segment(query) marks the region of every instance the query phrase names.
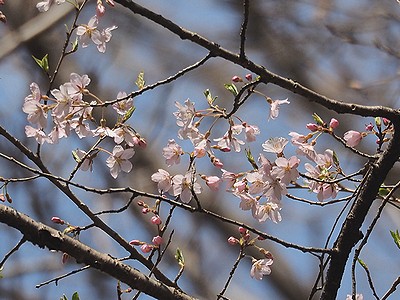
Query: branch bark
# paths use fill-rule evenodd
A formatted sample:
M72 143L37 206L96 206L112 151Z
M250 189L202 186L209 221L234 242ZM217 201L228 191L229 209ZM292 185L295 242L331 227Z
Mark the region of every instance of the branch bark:
M142 273L127 265L103 253L97 251L75 239L72 238L50 227L36 221L24 214L10 207L0 204L0 222L12 227L20 231L24 235L25 239L42 248L46 247L50 250L55 250L64 252L75 258L78 263L88 265L113 277L127 284L132 288L140 291L158 299L183 300L193 300L194 298L189 296L181 291L177 288L170 287L158 281L148 277Z

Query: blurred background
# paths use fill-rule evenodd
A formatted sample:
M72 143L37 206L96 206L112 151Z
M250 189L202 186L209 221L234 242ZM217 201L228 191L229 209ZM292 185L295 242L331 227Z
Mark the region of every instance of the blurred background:
M322 94L339 100L367 105L399 106L400 6L395 0L365 1L302 0L298 1L251 0L246 53L253 61L282 76L293 79ZM102 26L118 25L104 55L91 45L66 58L53 89L69 80L69 73L88 74L91 79L89 90L103 99L115 99L119 91L131 92L137 89L134 83L139 72L144 71L146 82L151 84L168 77L203 58L208 52L190 42L182 40L154 23L134 14L117 4L114 9L109 7L101 21ZM249 72L222 59L212 59L202 66L171 83L145 93L133 100L137 110L128 123L148 141L146 150L138 149L132 160L133 171L113 179L104 163L106 155L95 161L93 173L80 171L74 180L98 188L127 186L154 193L158 192L150 177L159 168L167 169L161 151L170 138L178 141L176 121L172 113L177 110L173 103L191 99L199 110L207 107L203 92L208 88L218 99L218 105L231 108L233 97L223 87L235 75L243 77ZM20 110L32 82L37 82L43 91L48 90L48 80L32 58L49 54L50 72L55 69L65 38L65 25L71 25L74 15L71 4L53 5L48 13L39 13L35 7L38 1L8 0L1 8L8 22L0 25L0 124L30 148L36 149L35 140L25 138L26 115ZM180 285L185 292L203 299L214 299L222 289L240 249L225 242L230 235L238 236L237 228L198 214L192 214L176 209L168 231L175 230L170 250L160 267L172 280L180 270L172 255L178 246L183 252L187 264ZM83 299L116 299L116 280L96 271L87 270L54 283L35 288L39 284L80 267L71 259L65 264L61 264L61 253L53 253L27 243L6 262L0 281L0 299L59 299L64 293L69 299L76 290ZM239 207L239 200L224 192L209 192L205 186L200 198L204 207L257 228L286 241L306 246L323 247L337 217L345 203L323 206L315 206L283 198L282 221L277 225L271 222L259 223ZM251 259L243 259L225 295L232 299L307 299L318 274L318 260L311 255L283 247L270 241L258 244L272 252L275 258L271 274L260 282L250 278ZM316 112L327 122L333 117L339 119L338 135L350 129L362 131L373 120L332 113L274 85L259 86L259 90L273 99L289 98L291 104L282 106L278 119L268 121L269 106L261 96L254 96L236 113L241 119L260 128L262 134L249 147L256 158L262 151L261 144L269 138L281 136L287 138L290 131L306 133L305 125L313 121L311 115ZM232 0L173 0L167 1L145 0L136 2L184 27L232 51L238 52L243 9L242 1ZM67 198L44 179L29 182L10 184L7 189L13 199L12 206L39 221L62 230L51 222L51 216L58 216L74 225L83 226L91 223ZM400 252L393 242L389 232L400 228L397 208L388 206L360 257L369 267L378 295L382 296L400 274ZM138 239L150 242L157 231L135 203L139 200L151 202L147 199L136 199L129 209L119 214L103 215L102 219L127 240ZM73 135L57 145L45 145L42 149L45 162L54 174L67 177L75 165L70 152L78 148L88 150L95 140L81 140ZM120 208L129 200L127 196L114 194L101 196L73 190L94 212ZM323 137L316 147L321 154L327 148L335 149L346 174L357 171L365 162L328 137ZM117 244L99 230L91 229L81 234L80 240L98 250L119 257L127 255ZM217 154L227 171L238 172L251 169L243 153L232 155ZM0 253L1 259L22 238L19 232L1 224ZM26 172L1 159L0 176L10 178L28 176ZM357 289L367 299L373 299L364 271L357 267ZM337 299L345 299L351 292L351 274L348 266ZM1 137L0 150L30 165L28 161ZM95 14L95 1L89 1L77 24L86 23ZM220 176L220 172L205 159L197 168L199 173ZM372 153L376 150L375 141L371 138L362 142L361 150ZM188 160L184 157L181 164L168 169L173 173L184 173ZM290 190L294 195L316 201L315 194ZM220 137L227 129L226 123L213 131L214 138ZM378 204L371 209L365 228L370 224ZM387 183L397 182L398 174L394 169ZM166 217L169 207L162 204L162 217ZM188 143L181 143L185 151L192 151ZM133 261L132 266L146 272L141 266ZM305 172L303 165L307 160L302 158L300 171ZM288 155L296 150L288 144ZM132 299L132 294L123 295L123 299ZM333 232L334 239L340 227Z

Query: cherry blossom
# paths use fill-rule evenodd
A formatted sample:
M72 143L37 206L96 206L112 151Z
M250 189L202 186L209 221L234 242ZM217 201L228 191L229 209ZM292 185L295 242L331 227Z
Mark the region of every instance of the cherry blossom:
M269 119L275 119L278 117L279 113L279 106L282 104L289 104L291 103L287 100L289 99L279 100L273 100L269 98L267 100L270 105L271 105L270 110Z
M51 142L50 140L42 129L38 129L34 128L31 126L27 125L26 127L25 125L25 133L27 137L34 137L39 144L43 144L46 142Z
M121 146L120 145L116 145L113 150L112 154L108 157L106 161L106 165L110 168L110 173L113 178L117 178L118 174L122 171L121 170L127 173L131 171L132 167L132 163L127 159L129 159L133 156L135 152L133 148L129 148L125 149Z
M132 147L138 144L137 138L135 133L131 128L131 127L125 124L121 124L121 125L114 129L113 132L112 136L114 137L114 141L116 144L120 144L125 141L128 145Z
M184 175L178 174L173 177L173 188L172 186L174 196L178 196L179 195L182 202L184 203L188 203L191 201L192 197L192 193L191 189L193 189L194 193L198 194L201 193L202 189L200 185L199 184L195 182L196 178L193 178L193 185L192 182L192 172L188 172Z
M294 181L299 177L299 173L296 168L297 168L300 162L300 160L295 156L293 156L288 159L287 159L283 157L278 157L275 161L275 165L277 165L272 168L272 174L281 180L281 182L287 185L291 182Z
M240 201L239 207L243 210L251 210L253 215L254 216L255 216L258 204L258 200L257 197L253 197L253 196L246 192L239 193L235 192L236 193L232 193L239 198L240 198L241 202Z
M125 100L120 100L112 105L113 109L117 111L117 113L123 116L133 107L133 100L132 98L128 98ZM117 99L126 98L127 96L126 92L119 92L117 95Z
M218 142L218 148L224 152L229 152L231 149L231 145L236 153L241 151L241 149L240 145L245 145L244 141L238 139L233 135L238 135L242 132L243 127L240 123L240 125L236 125L232 126L231 127L224 135L224 136L220 138L214 139L214 141Z
M39 87L36 83L31 83L30 88L31 94L25 97L24 103L22 109L24 112L28 114L27 119L31 124L40 126L41 128L45 128L47 123L47 114L45 110L46 106L40 102L41 98L42 98L41 93Z
M60 4L65 2L65 0L44 0L46 1L42 1L38 3L37 3L36 7L40 12L44 12L48 11L50 7L54 2L59 5Z
M277 203L271 202L267 202L264 204L259 204L256 209L255 216L256 220L257 218L259 222L264 222L268 219L270 219L275 223L281 222L282 218L280 212L281 208Z
M69 93L68 85L64 84L59 87L59 89L54 89L50 92L55 98L57 102L55 106L52 110L52 116L57 119L61 120L66 116L69 114L73 100Z
M262 280L263 276L265 275L269 275L271 272L271 270L269 266L273 264L273 259L269 259L265 258L264 259L258 260L254 260L252 266L250 273L250 276L258 280Z
M82 75L82 76L76 73L71 73L70 76L70 82L66 83L65 86L66 84L68 90L68 94L75 100L82 100L82 96L87 92L86 86L87 87L91 81L87 74Z
M256 139L256 135L260 134L260 131L258 127L253 125L248 125L247 123L243 123L244 129L245 127L246 141L249 142L254 142Z
M100 32L97 28L98 24L98 18L96 15L89 20L88 24L85 24L78 26L76 34L77 34L79 38L79 42L80 42L83 48L87 47L91 40L95 44L100 52L104 53L106 49L106 42L109 42L112 36L111 31L117 28L116 26L109 27L104 29Z
M219 188L219 186L222 181L218 176L205 176L204 178L206 181L207 186L213 191L217 191Z
M184 153L180 145L176 143L174 139L172 139L168 141L167 146L163 148L163 155L166 160L166 162L167 166L171 166L174 164L179 164L180 162L180 156Z
M339 125L339 121L337 119L333 118L330 120L329 127L333 129L334 129L338 127Z
M172 178L170 174L166 171L162 169L158 169L158 172L154 173L151 177L151 180L155 182L157 182L158 190L160 193L164 193L169 191L171 189L172 185Z
M358 145L363 137L361 133L357 131L351 130L349 131L347 131L344 135L344 140L345 140L347 145L351 147L354 147Z
M288 140L282 137L274 137L276 138L271 138L266 141L262 144L263 150L267 152L279 154L283 153L283 151L288 142Z

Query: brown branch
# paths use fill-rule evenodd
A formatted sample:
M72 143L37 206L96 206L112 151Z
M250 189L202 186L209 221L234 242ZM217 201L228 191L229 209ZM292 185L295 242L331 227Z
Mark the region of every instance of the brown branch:
M17 229L22 233L25 239L42 248L46 247L50 250L55 250L64 252L75 258L78 263L89 265L93 268L103 272L129 285L131 288L139 290L149 295L158 299L168 299L175 300L179 299L186 300L192 300L194 299L176 288L170 287L158 281L148 277L135 269L106 254L97 251L75 239L72 238L50 227L38 222L14 209L4 205L0 205L0 222Z

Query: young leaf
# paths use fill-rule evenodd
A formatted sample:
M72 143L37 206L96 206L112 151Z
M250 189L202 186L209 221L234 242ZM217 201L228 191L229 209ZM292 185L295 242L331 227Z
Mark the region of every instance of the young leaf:
M323 126L324 124L323 120L322 119L318 114L314 113L312 116L314 120L315 120L318 125Z
M392 237L395 243L400 250L400 235L397 229L394 233L394 231L390 231Z
M175 254L175 259L176 259L180 267L183 268L185 264L185 262L184 257L182 252L178 247Z
M250 149L245 149L247 159L252 166L255 170L258 170L258 167L252 154Z
M76 151L74 149L72 152L72 155L74 159L78 164L79 162L80 164L81 160L78 155Z
M123 117L122 122L123 123L127 121L132 115L136 108L137 107L132 106L125 114Z
M47 53L42 59L39 59L32 55L32 57L35 61L40 67L40 68L44 70L46 74L47 74L49 70L48 55Z
M139 89L139 90L143 89L144 85L145 87L144 73L142 70L138 75L136 80L135 83Z
M235 85L231 83L229 84L224 84L224 87L236 97L238 95L238 91Z
M72 296L72 300L80 300L78 292L74 292L74 294Z

